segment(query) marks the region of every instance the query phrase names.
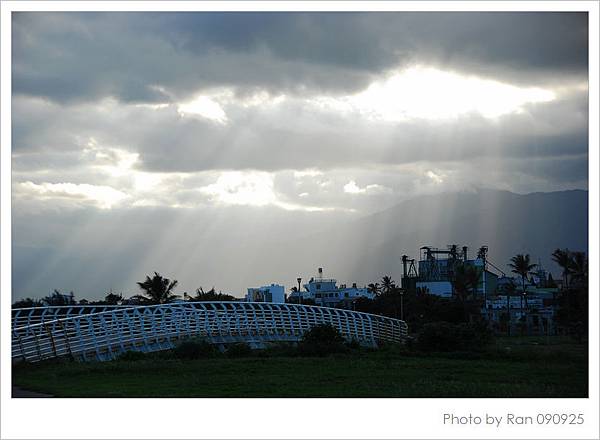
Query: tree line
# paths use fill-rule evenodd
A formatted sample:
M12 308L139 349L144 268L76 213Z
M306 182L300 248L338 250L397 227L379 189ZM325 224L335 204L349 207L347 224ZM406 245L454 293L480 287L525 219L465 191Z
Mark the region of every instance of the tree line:
M125 299L122 292L117 294L110 290L105 296L103 300L95 301L90 301L83 299L77 301L72 291L68 294L63 294L55 288L51 294L40 299L26 298L15 302L11 307L16 308L50 306L89 305L147 305L166 304L177 300L190 301L233 301L238 300L234 296L217 291L214 287L207 291L200 287L192 294L185 292L181 296L174 293L174 288L178 285L178 281L164 277L157 272L150 276L146 276L146 280L135 283L142 292Z
M412 331L416 331L426 323L443 321L458 323L481 319L482 298L476 294L481 281L482 271L475 266L467 264L458 259L453 262L451 282L453 291L452 298L444 298L414 289L403 289L388 275L382 277L381 281L368 284L367 289L375 295L373 299L360 297L352 303L355 310L404 319ZM127 298L110 290L101 301L76 300L73 291L65 295L55 289L51 294L41 299L26 298L15 302L13 308L44 306L89 305L143 305L166 304L177 300L188 301L237 301L234 296L217 292L214 287L207 291L200 287L192 294L185 292L180 296L173 292L179 281L172 280L154 272L153 276L146 276L145 280L136 283L141 293ZM556 249L552 254L552 258L562 270L561 288L553 303L556 309L555 321L570 332L580 336L587 333L588 287L588 261L584 252ZM502 292L506 296L507 306L506 318L509 330L511 317L510 310L512 297L519 296L521 300L521 310L527 310L527 284L532 282L530 276L534 274L538 265L532 263L529 254L518 254L510 259L508 265L519 280L518 284L511 281L505 286ZM550 274L546 287L551 287L556 285ZM302 304L309 305L315 302L305 298Z

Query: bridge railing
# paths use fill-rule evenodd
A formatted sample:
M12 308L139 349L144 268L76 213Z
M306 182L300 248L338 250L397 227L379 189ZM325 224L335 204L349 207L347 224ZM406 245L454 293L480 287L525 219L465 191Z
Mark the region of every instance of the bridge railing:
M131 306L109 305L70 305L66 306L57 306L35 307L12 309L12 329L25 327L30 325L69 317L102 312L122 308L133 307Z
M401 342L407 335L407 326L403 321L381 316L341 309L291 304L232 302L190 302L150 306L122 306L96 312L75 315L73 310L65 309L34 313L13 313L13 319L12 340L12 358L33 361L64 356L71 356L80 360L104 360L113 359L128 350L149 352L173 348L178 340L190 337L201 337L214 344L224 344L238 342L254 344L277 341L298 341L307 330L318 324L329 324L337 328L347 340L356 339L359 343L374 345L383 342ZM30 324L22 326L25 314Z

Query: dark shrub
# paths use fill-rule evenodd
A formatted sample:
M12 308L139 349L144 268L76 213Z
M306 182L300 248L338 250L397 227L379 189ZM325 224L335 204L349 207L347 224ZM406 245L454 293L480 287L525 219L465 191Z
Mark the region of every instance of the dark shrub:
M311 329L304 333L303 337L298 347L298 350L301 355L310 356L323 356L334 353L340 353L348 351L348 349L345 344L345 340L336 328L327 324L321 324L312 327Z
M467 325L472 329L474 334L471 342L473 345L475 350L480 350L491 344L494 340L494 332L489 323L484 320L479 320Z
M172 350L162 350L146 354L146 359L149 360L157 359L158 360L171 360L175 358L174 351Z
M408 350L410 351L415 349L416 347L416 341L414 337L409 335L404 340L404 347Z
M587 327L585 323L581 321L577 321L570 324L568 328L569 335L575 339L578 343L582 343L584 339L588 332Z
M311 343L342 344L345 340L336 328L328 324L321 324L314 326L303 334L302 343Z
M256 351L257 356L264 357L293 357L299 355L298 350L295 344L288 342L276 342L267 344L266 348Z
M228 346L226 352L227 356L232 357L245 357L250 356L254 353L248 344L242 343L235 343L237 344L232 344Z
M361 349L361 346L359 342L355 339L351 339L350 341L347 341L345 345L350 349L353 350L357 350Z
M490 344L493 338L492 332L485 322L467 323L454 324L446 322L426 323L418 336L416 347L421 351L432 352L438 351L442 352L459 351L478 351Z
M127 361L135 361L144 359L146 357L145 353L138 351L133 351L129 350L131 351L126 351L118 356L117 358L118 360Z
M205 341L185 341L177 346L173 351L174 356L179 359L197 359L209 357L216 355L218 351L214 346Z

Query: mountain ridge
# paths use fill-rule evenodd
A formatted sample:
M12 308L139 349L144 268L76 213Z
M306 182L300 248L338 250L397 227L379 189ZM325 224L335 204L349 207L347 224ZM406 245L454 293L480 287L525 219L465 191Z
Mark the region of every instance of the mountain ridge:
M399 280L401 273L400 256L405 254L418 260L419 247L426 245L443 248L450 244L467 245L473 252L484 244L490 248L490 260L508 272L507 264L510 257L518 253L529 253L534 261L541 260L543 266L556 272L557 268L551 260L551 253L555 248L567 248L588 252L588 190L572 190L518 194L501 190L479 189L472 192L452 192L422 196L406 200L384 210L308 237L306 241L313 243L327 243L327 247L315 248L313 253L321 262L314 266L330 266L330 272L344 279L361 280L376 280L385 274L391 274Z

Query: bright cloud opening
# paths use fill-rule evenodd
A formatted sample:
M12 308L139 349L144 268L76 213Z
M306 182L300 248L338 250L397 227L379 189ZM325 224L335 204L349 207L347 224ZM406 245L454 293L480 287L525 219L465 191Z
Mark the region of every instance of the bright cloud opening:
M221 174L215 183L200 188L200 192L209 195L212 200L226 204L233 205L239 205L262 206L272 204L277 200L273 188L273 178L269 173L261 172L246 172L230 171Z
M445 119L473 113L488 118L495 118L505 114L522 112L526 104L548 102L556 98L554 91L538 88L523 88L500 82L471 76L465 76L432 68L414 67L394 74L373 83L364 92L339 98L320 97L313 100L315 104L335 111L356 112L370 119L392 122L413 119Z
M178 112L183 116L199 116L221 124L226 124L228 120L227 116L221 105L216 100L209 96L201 95L193 100L178 105Z
M354 194L377 194L390 193L392 192L391 188L386 187L378 184L370 184L363 188L359 187L354 180L350 180L346 185L344 185L343 189L345 193Z
M445 176L441 175L440 175L430 170L429 170L425 173L427 177L431 179L434 183L439 184L443 183L444 179L442 178Z
M294 171L294 177L296 178L313 177L322 176L323 172L319 170L313 169L305 169L307 170Z
M104 186L85 184L63 183L46 183L36 184L30 181L27 181L20 184L21 189L40 198L44 198L48 199L55 198L62 198L77 199L88 202L91 202L101 208L107 209L118 203L128 197L128 195L109 186Z
M282 209L294 211L298 210L311 212L322 211L329 211L337 209L332 207L325 207L311 206L293 203L282 200L278 197L274 188L274 178L273 174L266 172L251 172L230 171L221 173L215 183L199 188L200 192L209 196L212 202L220 203L226 205L237 205L256 206L260 207L270 205L278 207ZM309 193L304 193L299 196L304 197Z
M355 181L351 180L353 181L348 182L343 188L345 193L356 194L363 193L367 190L359 188Z

